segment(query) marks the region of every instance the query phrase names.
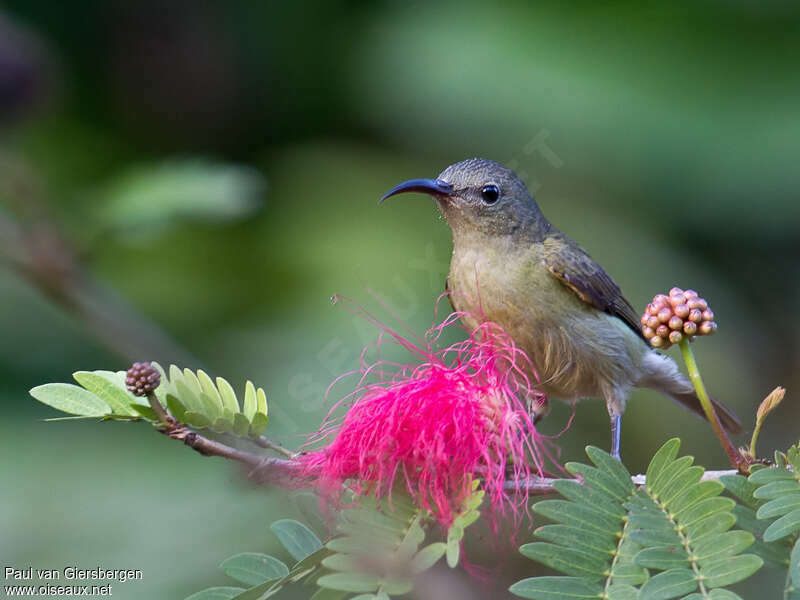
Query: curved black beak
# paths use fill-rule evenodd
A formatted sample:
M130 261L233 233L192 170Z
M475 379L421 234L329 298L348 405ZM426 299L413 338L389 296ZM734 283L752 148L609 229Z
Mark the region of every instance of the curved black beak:
M396 186L387 193L379 200L379 204L388 198L395 195L403 193L414 192L428 194L436 197L447 196L451 194L453 190L452 185L439 179L413 179L404 182Z

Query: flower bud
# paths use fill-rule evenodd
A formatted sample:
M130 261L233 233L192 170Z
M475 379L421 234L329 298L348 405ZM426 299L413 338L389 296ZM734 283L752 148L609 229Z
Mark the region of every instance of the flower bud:
M694 298L698 297L698 293L691 289L689 289L684 291L684 295L688 298Z
M676 315L671 317L668 323L669 328L676 331L682 329L683 325L683 319Z
M665 339L660 336L657 335L653 337L650 340L651 345L657 348L662 347L664 344L664 340Z
M678 344L682 341L683 337L682 333L679 331L672 331L669 335L669 341L674 344Z
M703 310L702 316L704 321L713 321L714 319L714 314L711 310L707 308L707 309Z
M672 316L672 311L669 307L665 307L658 311L658 318L661 323L667 323Z
M687 300L684 294L676 294L670 298L670 302L673 307L677 307L677 306L685 304Z
M647 324L650 328L654 329L658 327L660 323L660 322L657 316L650 316L648 319Z
M683 294L683 290L678 287L674 287L670 289L669 293L670 297L678 294Z
M694 297L687 300L687 305L690 309L691 310L698 309L703 310L700 308L701 304L698 298Z
M695 308L696 309L691 309L688 318L691 321L696 323L700 323L703 319L702 318L702 313L699 309Z
M691 321L684 322L683 329L684 333L688 336L694 336L697 331L697 324Z
M126 386L129 391L137 396L143 396L154 391L160 385L160 372L148 362L135 362L126 373Z
M704 321L699 325L698 330L699 334L706 335L711 335L716 331L717 327L716 323L712 321Z
M656 329L656 334L661 337L664 338L668 337L670 330L667 325L661 324Z
M654 329L646 325L642 327L642 331L643 335L646 339L651 339L655 334L655 333Z
M675 314L682 319L686 319L690 312L688 305L684 303L677 306L673 308Z

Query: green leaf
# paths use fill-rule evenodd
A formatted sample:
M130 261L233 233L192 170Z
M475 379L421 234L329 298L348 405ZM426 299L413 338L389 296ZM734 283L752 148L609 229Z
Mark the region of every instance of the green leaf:
M325 588L318 588L309 600L342 600L348 596L347 592ZM369 593L364 595L360 595L357 597L366 598L375 598L377 597Z
M666 600L688 594L692 592L697 588L697 582L694 573L688 569L673 569L659 573L648 580L640 589L639 600Z
M60 411L70 414L92 417L97 417L110 414L110 408L103 400L92 393L76 385L63 383L49 383L32 388L29 392L35 399Z
M652 458L646 472L647 489L652 491L657 484L666 466L673 462L680 447L680 440L677 438L672 438L663 445L661 447Z
M258 437L263 434L267 427L268 423L268 416L263 413L259 412L255 414L249 427L248 434L251 437Z
M580 600L602 598L603 588L598 584L576 577L544 576L524 579L512 585L509 589L515 595L536 600Z
M767 502L757 510L756 515L758 519L766 519L784 515L796 509L800 509L800 493L789 493Z
M270 528L285 548L296 560L300 561L321 548L322 544L318 537L305 525L297 521L289 519L282 519L271 524ZM343 590L346 591L360 591L358 590Z
M638 590L633 586L626 584L617 584L615 583L608 587L607 592L607 600L637 600L638 596Z
M387 596L400 595L405 595L412 591L413 587L413 582L406 579L382 579L380 582L381 591L385 593Z
M583 485L573 480L568 480L560 479L553 482L553 486L556 491L564 497L575 502L581 502L589 505L613 518L620 519L625 515L625 511L615 497L602 490L594 488L589 485Z
M569 575L581 577L588 580L597 580L602 578L608 567L605 560L582 551L564 547L544 542L534 542L522 546L519 551L525 556L541 563L553 569Z
M202 370L198 370L197 375L202 391L217 405L221 408L223 407L221 396L210 377Z
M583 478L585 484L589 485L593 488L602 490L620 502L626 501L632 490L632 486L627 487L623 486L617 478L609 473L593 467L579 463L570 462L565 465L566 470L572 474Z
M749 482L759 486L778 481L795 481L795 474L787 468L775 467L771 467L756 471L747 478Z
M799 530L800 530L800 509L797 509L776 520L765 530L763 538L765 542L773 542L783 538Z
M694 593L685 597L681 600L742 600L738 595L725 589L715 588L706 595Z
M604 554L610 557L616 546L616 537L611 535L601 535L578 528L561 524L552 524L539 527L534 532L536 536L545 540L593 554Z
M662 502L667 503L678 502L677 506L680 507L681 503L692 502L692 493L696 488L701 479L704 472L703 468L699 466L692 466L684 470L680 473L665 486L660 496ZM718 490L716 494L720 493L722 489L722 484L712 481L702 483L713 483Z
M435 563L439 561L446 551L446 544L440 542L436 542L427 546L418 552L413 558L410 565L411 572L414 574L422 573L432 567Z
M712 564L701 568L701 573L704 577L704 584L710 588L727 586L747 578L760 568L763 564L763 560L759 557L753 554L745 554L738 556L728 557Z
M622 463L614 458L608 453L594 446L587 446L585 450L586 454L598 468L611 476L617 483L624 496L629 495L633 490L633 485L631 481L631 476Z
M283 562L271 556L264 554L247 552L238 554L227 559L221 563L220 568L227 575L247 585L258 585L270 580L281 579L289 574L289 569Z
M167 407L169 411L176 420L181 423L185 423L185 418L186 408L177 397L171 394L167 394L166 399Z
M665 465L655 481L647 481L647 486L651 493L665 501L667 496L674 496L678 491L674 488L682 486L680 475L684 475L693 462L693 457L689 456L683 456ZM702 474L702 467L699 472Z
M795 542L790 557L789 570L790 576L796 587L800 588L800 537Z
M591 507L562 500L542 500L533 506L534 511L548 518L565 524L606 534L616 535L621 527L619 520L613 519Z
M783 480L770 482L758 488L754 493L754 497L760 499L773 499L788 493L793 493L800 492L800 482L793 479L791 480Z
M246 383L243 407L242 412L248 421L251 420L257 411L257 401L255 388L252 382L248 380Z
M697 561L702 565L719 559L736 555L752 545L755 538L751 532L739 530L734 530L723 533L719 535L710 537L693 545L693 553Z
M243 437L248 435L250 427L250 423L245 415L241 413L236 413L234 416L233 429L234 433L239 436Z
M460 558L460 547L464 532L462 528L454 525L449 528L446 546L446 562L450 568L454 568L458 565Z
M641 551L636 555L635 560L636 564L643 567L664 570L679 568L684 568L687 566L688 556L684 548L680 546L664 546L660 547L647 548Z
M152 408L148 405L132 404L131 406L135 412L139 414L142 417L150 421L158 421L159 417Z
M748 480L748 478L742 475L737 474L735 475L725 475L720 477L720 481L728 491L748 507L755 509L759 501L752 496L758 486Z
M357 572L365 570L363 564L354 555L342 554L337 553L326 557L321 563L324 567L334 571L351 572Z
M205 415L206 411L204 404L200 399L199 394L194 392L189 385L188 386L182 378L174 381L175 388L178 394L178 398L186 408L188 412L196 413Z
M686 508L674 512L673 515L684 527L690 527L708 516L723 512L730 512L736 503L730 498L716 496L704 499ZM722 487L720 484L720 491Z
M216 383L223 403L223 407L230 410L235 414L241 411L236 396L236 395L232 387L228 381L220 377L216 377Z
M266 395L263 389L259 387L257 390L257 414L262 414L266 416L268 415L268 406L267 402Z
M137 401L136 397L124 388L124 382L121 386L116 373L109 371L79 371L73 373L73 377L80 385L100 398L109 406L113 414L132 415L137 414L129 405Z
M184 600L230 600L232 599L245 590L239 587L212 587L193 594Z
M723 491L724 487L721 483L709 480L698 483L685 490L672 500L664 501L669 503L670 509L676 514L680 513L707 498L717 496ZM730 499L726 502L732 502Z
M317 584L322 587L337 590L348 592L372 592L377 590L380 582L377 576L367 574L345 573L333 573L335 574L324 575L317 580Z
M211 421L206 415L199 413L191 411L187 411L184 415L185 420L186 424L198 429L208 428L211 424Z

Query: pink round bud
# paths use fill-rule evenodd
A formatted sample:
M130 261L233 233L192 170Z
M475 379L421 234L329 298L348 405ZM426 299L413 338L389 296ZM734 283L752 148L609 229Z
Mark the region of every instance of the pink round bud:
M696 309L702 310L701 308L701 304L698 298L689 298L686 304L691 310Z
M702 311L696 308L690 311L688 318L691 322L699 323L703 320L702 317Z
M689 316L690 311L689 307L685 303L674 307L674 313L680 318L684 319Z
M660 309L658 313L658 318L660 322L665 323L669 321L673 314L671 309L667 307L663 307L665 308Z
M673 307L676 307L680 305L684 305L687 300L684 294L676 294L671 297L670 302Z
M647 305L647 312L651 315L657 315L659 311L662 307L662 305L653 302Z
M705 309L702 314L704 322L705 321L713 321L714 319L714 315L713 311L710 310L712 309Z
M649 327L646 325L642 327L642 331L643 335L646 339L651 339L655 334L655 333L654 329Z
M649 316L647 312L646 312L641 316L640 321L642 325L646 325Z
M657 335L649 339L652 346L657 347L655 348L662 347L664 344L665 339L661 337Z
M697 324L691 321L684 322L683 329L684 333L688 336L694 336L697 331Z
M656 329L656 334L662 338L666 338L669 334L670 330L667 325L661 324Z
M716 331L717 327L716 323L712 321L705 321L700 324L698 329L698 333L704 335L711 335Z
M684 295L688 298L695 298L699 295L698 294L697 292L691 289L689 289L684 291Z
M698 308L701 310L705 310L708 308L708 304L706 300L702 298L697 298L699 304Z
M651 327L653 329L657 328L659 326L660 322L657 316L650 316L647 322L647 326Z
M678 344L679 343L683 340L683 336L681 332L679 331L672 331L669 335L669 341L674 344Z
M670 289L669 294L671 296L684 293L682 289L678 287L674 287Z
M668 324L669 328L673 330L681 330L683 326L683 320L678 316L674 316L670 318Z
M667 295L663 294L657 294L654 298L653 302L657 304L663 305L667 305L669 302L669 298Z

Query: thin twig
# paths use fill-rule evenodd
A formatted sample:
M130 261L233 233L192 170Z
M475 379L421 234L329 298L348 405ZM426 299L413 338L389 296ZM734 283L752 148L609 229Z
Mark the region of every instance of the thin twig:
M166 427L160 431L171 438L182 441L192 449L205 456L217 456L236 461L241 463L249 468L248 478L258 481L273 481L278 478L289 476L299 465L296 461L256 454L240 450L217 441L212 440L181 424L170 417Z
M250 441L262 448L272 450L283 455L289 459L295 459L299 454L286 448L274 442L263 436L260 436L256 438L250 438Z

